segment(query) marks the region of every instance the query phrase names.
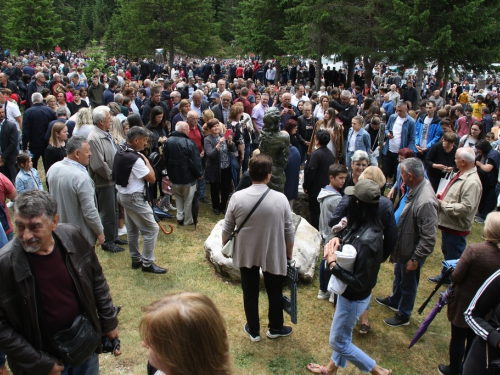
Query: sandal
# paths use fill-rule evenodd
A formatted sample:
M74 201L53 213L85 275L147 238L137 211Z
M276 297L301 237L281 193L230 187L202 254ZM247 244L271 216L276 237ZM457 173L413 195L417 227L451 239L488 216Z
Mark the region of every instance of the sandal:
M308 371L312 373L326 375L328 374L325 367L314 363L309 363L306 367Z

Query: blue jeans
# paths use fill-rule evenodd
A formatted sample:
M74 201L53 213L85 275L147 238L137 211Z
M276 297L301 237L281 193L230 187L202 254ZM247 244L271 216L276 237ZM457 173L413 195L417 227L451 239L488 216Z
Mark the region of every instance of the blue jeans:
M4 352L0 350L0 368L4 366L6 362L5 354Z
M346 154L346 167L347 167L349 172L352 172L351 159L354 153L354 151L347 151Z
M406 273L406 263L395 263L394 270L395 278L393 282L393 294L389 297L390 304L398 307L399 313L405 317L410 318L414 305L418 286L420 277L420 270L424 263L422 260L416 270Z
M97 354L92 354L84 363L77 367L72 367L65 364L64 366L64 370L60 375L99 375L99 363Z
M248 168L248 166L250 154L252 151L252 143L245 143L245 148L244 159L242 165L242 173L244 173Z
M200 194L199 199L205 198L206 197L205 194L206 183L204 179L205 178L200 179L202 180L198 179L197 180L196 184L197 188L197 191L199 188ZM204 173L203 171L203 176L204 178Z
M441 231L442 239L442 247L441 245L443 255L445 260L452 260L459 259L465 250L466 246L466 236L461 236L448 233L444 231ZM443 266L440 277L447 271Z
M376 364L374 360L352 343L352 333L355 325L359 318L369 305L371 295L364 299L356 301L351 301L341 296L338 296L337 306L334 314L330 333L329 342L330 346L334 351L331 358L337 367L346 368L348 360L364 372L370 372Z

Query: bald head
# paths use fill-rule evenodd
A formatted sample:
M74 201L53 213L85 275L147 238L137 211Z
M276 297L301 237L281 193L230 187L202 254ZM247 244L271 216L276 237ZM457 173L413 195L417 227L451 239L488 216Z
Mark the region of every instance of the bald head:
M188 123L183 121L178 121L175 128L176 131L181 132L188 136L189 134L189 127Z

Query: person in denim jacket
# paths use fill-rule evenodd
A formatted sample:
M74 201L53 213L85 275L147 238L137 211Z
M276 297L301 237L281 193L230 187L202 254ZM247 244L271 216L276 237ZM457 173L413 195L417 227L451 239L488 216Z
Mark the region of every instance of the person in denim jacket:
M20 170L16 177L15 182L15 186L18 193L19 194L25 191L34 190L34 189L43 191L43 185L38 174L37 170L33 167L33 163L31 158L29 154L25 153L21 153L17 158L17 164Z

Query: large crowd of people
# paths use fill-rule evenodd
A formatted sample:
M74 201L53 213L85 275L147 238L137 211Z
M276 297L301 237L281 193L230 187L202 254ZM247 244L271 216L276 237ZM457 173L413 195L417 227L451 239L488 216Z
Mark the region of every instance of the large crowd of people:
M306 369L317 374L334 374L349 361L365 373L392 374L352 343L352 332L359 319L361 334L370 333L369 307L381 262L389 258L394 264L394 285L388 296L374 300L396 313L383 321L390 327L408 326L413 311L422 268L435 246L439 229L444 261L460 259L451 278L445 269L428 281L452 286L448 317L451 323L450 362L437 368L444 375L484 373L499 351L498 314L487 320L487 308L499 309L498 302L487 304L484 297L498 289L499 247L500 239L498 205L500 182L498 76L480 77L472 73L455 77L446 87L429 72L421 83L403 71L392 71L383 63L377 65L371 82L365 82L362 63L357 63L353 81L348 84L345 67L322 70L317 78L315 62L297 62L277 71L275 62L253 58L195 60L177 56L172 66L146 59L135 62L122 57L109 59L106 71L83 72L90 61L82 54L65 51L38 54L25 51L18 57L5 56L0 73L0 243L0 375L6 375L5 353L13 374L98 374L99 342L80 360L54 346L54 337L69 340L86 329L114 340L118 337L117 309L113 304L94 246L115 254L129 249L131 269L163 275L168 269L154 263L158 229L152 206L182 226L196 225L196 202L210 205L215 216L224 215L222 238L225 244L235 227L247 223L235 241L233 264L241 270L246 333L254 343L261 339L258 311L259 269L263 271L269 302L269 328L266 334L270 339L291 335L292 328L284 325L281 294L294 242L293 210L300 184L308 199L310 224L319 231L325 256L320 265L318 299L336 302L329 340L333 353L327 366L311 363ZM209 298L194 293L168 296L146 307L141 329L145 346L150 352L149 374L189 373L232 374L224 320ZM264 118L271 108L290 147L284 193L266 190L277 165L270 156L257 154L265 131ZM339 251L347 244L358 250L354 268L349 270L338 261ZM474 222L484 225L484 244L466 244ZM200 341L196 345L177 340L177 335L192 332ZM347 286L340 294L329 287L333 278ZM212 346L219 351L202 351L198 345ZM8 201L13 202L14 220L10 218ZM484 345L494 354L485 357Z

